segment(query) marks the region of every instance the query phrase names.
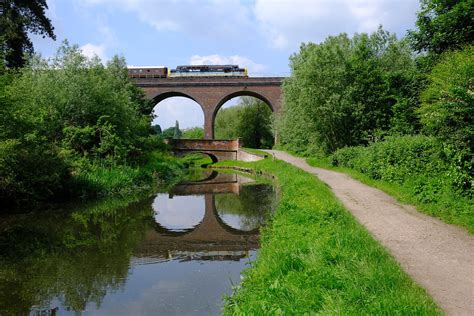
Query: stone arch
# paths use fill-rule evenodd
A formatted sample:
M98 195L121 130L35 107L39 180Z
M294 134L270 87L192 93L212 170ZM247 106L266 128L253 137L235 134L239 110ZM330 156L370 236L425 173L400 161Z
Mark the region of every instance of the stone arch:
M195 102L200 105L201 109L204 111L202 104L196 100L197 99L188 94L182 92L174 91L166 91L168 92L161 93L157 95L152 98L156 105L157 104L160 102L172 97L184 97L194 101Z
M275 106L263 95L257 92L248 90L241 90L234 92L227 95L220 100L217 104L214 110L213 117L213 122L219 110L223 105L223 104L232 99L236 97L247 96L255 97L256 98L262 101L268 105L272 111L273 112L275 112Z

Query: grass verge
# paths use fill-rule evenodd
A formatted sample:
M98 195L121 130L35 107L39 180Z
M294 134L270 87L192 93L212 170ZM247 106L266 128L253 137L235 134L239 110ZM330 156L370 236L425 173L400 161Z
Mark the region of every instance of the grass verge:
M465 228L472 234L474 234L474 205L472 200L467 197L460 195L448 190L435 192L434 197L429 199L423 198L424 193L422 188L414 182L421 182L420 177L413 176L403 183L372 178L368 175L354 169L346 167L332 166L328 158L309 158L305 160L312 166L323 168L345 173L367 185L377 188L396 198L399 202L414 205L420 211L428 215L436 217L448 224L454 224ZM432 178L431 182L437 181L435 177L428 174L423 175L428 178Z
M274 315L289 314L293 315L318 314L400 314L433 315L442 314L427 293L413 282L401 269L397 263L343 207L328 188L314 176L284 162L268 158L261 161L249 163L230 161L220 162L216 166L237 166L275 175L281 191L280 203L270 222L261 232L261 247L257 260L245 271L242 282L231 297L227 298L224 315Z

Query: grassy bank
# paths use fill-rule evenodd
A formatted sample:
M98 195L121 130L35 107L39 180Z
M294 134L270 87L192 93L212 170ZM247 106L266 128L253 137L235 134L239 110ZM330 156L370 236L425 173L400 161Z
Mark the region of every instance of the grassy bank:
M142 164L128 165L124 165L101 163L96 163L89 166L80 172L73 176L73 194L84 197L125 195L142 192L156 188L157 185L166 182L174 183L173 179L178 179L184 174L187 167L196 163L200 163L199 157L192 157L177 158L166 152L154 151L144 157Z
M417 209L429 215L437 217L447 223L454 224L467 228L470 232L474 234L474 205L472 197L472 188L469 184L469 175L459 165L457 157L450 157L450 153L443 143L433 138L422 136L405 136L393 138L364 147L349 147L338 150L328 158L311 158L306 161L311 165L331 169L346 173L366 184L376 187L395 197L402 202L415 205Z
M243 281L226 303L224 314L229 315L239 314L256 315L288 314L300 315L313 313L324 314L408 314L427 315L440 314L439 310L428 295L403 272L395 261L342 206L327 187L313 176L284 162L268 158L258 162L247 163L231 161L217 164L223 166L236 165L275 175L281 191L280 203L271 221L261 234L261 248L257 260L244 273Z

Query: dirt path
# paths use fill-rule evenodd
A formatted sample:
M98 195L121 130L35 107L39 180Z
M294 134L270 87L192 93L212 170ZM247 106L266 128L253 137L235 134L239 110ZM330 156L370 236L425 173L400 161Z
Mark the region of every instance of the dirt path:
M419 284L427 290L437 303L448 315L474 315L474 237L462 228L446 224L432 217L420 213L412 206L400 204L393 198L380 190L365 185L344 174L310 166L303 159L295 157L285 152L271 150L276 158L283 160L317 176L321 180L329 185L335 194L360 223L364 225L369 232L387 248L400 264L405 271Z

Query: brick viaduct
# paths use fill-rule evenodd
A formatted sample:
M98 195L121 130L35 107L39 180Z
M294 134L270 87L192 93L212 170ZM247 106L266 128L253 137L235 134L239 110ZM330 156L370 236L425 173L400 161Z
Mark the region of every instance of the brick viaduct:
M218 111L223 104L234 97L245 96L253 96L263 101L269 105L274 113L281 111L281 97L282 93L281 86L284 77L175 77L167 78L133 78L135 85L143 89L146 95L157 103L171 97L179 96L191 99L198 103L201 107L204 113L204 129L205 139L214 139L214 123L215 117Z

